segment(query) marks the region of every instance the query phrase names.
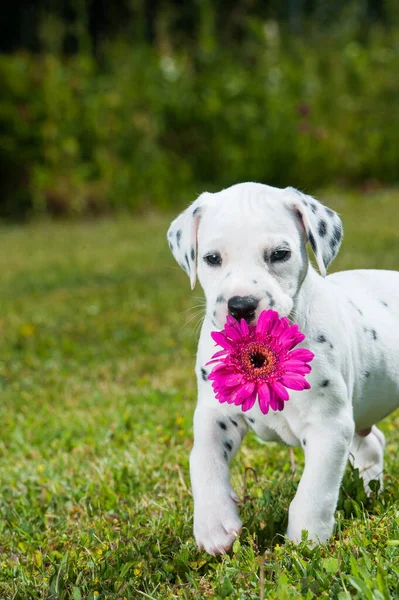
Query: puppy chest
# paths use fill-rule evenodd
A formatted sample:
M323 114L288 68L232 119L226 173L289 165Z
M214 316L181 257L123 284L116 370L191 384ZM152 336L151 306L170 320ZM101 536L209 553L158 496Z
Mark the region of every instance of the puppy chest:
M251 410L251 414L245 416L245 419L250 429L263 441L272 441L292 446L300 446L300 439L294 432L287 419L283 415L282 413L272 413L267 415L259 414L252 414L256 412Z

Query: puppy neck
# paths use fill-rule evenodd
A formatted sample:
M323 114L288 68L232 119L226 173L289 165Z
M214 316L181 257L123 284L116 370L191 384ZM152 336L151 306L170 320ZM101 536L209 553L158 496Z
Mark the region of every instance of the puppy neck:
M294 305L289 317L293 323L297 323L302 331L306 332L308 323L312 321L312 306L314 305L314 301L322 295L323 291L323 287L325 280L310 263L303 281L294 298Z

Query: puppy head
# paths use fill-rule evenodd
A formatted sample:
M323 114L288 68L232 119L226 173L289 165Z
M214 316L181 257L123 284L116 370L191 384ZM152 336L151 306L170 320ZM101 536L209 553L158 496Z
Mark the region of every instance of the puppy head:
M288 316L293 309L295 298L307 273L309 263L305 245L309 241L321 274L325 277L327 266L337 254L342 237L342 226L338 215L315 200L290 187L284 190L260 184L246 183L236 185L215 194L204 193L185 211L172 222L168 232L168 243L177 261L189 276L193 289L197 275L204 290L207 302L207 315L216 327L222 328L228 313L239 319L243 318L254 324L262 311L269 308L276 310L280 316Z

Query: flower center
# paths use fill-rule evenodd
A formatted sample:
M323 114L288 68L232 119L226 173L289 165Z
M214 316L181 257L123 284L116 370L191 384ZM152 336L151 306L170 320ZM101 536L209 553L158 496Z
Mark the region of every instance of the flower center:
M251 355L250 359L252 363L253 367L257 369L262 367L267 360L266 356L260 352L256 352Z
M253 380L260 379L267 379L276 372L279 362L278 356L273 349L263 343L255 342L251 342L242 348L238 358L237 357L242 369L249 378Z

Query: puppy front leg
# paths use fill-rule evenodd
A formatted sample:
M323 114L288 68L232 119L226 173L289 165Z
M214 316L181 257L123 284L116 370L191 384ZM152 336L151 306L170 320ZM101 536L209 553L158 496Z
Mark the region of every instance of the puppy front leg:
M226 552L230 548L242 527L237 508L238 497L230 485L229 476L229 463L236 453L247 430L247 426L242 416L228 418L220 410L206 407L197 407L194 417L194 445L190 457L190 471L192 488L194 500L194 533L199 549L203 548L210 554L214 555Z
M302 530L307 530L309 539L315 542L324 542L332 535L334 524L334 514L338 498L339 490L349 453L354 432L354 424L349 416L339 420L329 421L321 426L313 426L307 430L302 442L305 453L305 467L295 496L290 506L287 536L298 543L301 539Z

